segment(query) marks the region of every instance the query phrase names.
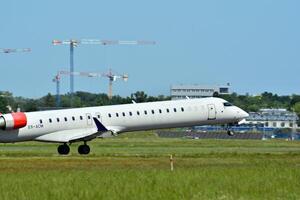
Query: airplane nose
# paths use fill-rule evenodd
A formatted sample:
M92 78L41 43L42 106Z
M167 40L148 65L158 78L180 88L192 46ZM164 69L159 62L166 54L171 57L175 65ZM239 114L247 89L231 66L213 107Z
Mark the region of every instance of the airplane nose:
M249 114L247 112L243 111L242 114L243 118L245 118L249 117Z
M236 118L240 119L244 119L250 116L249 115L249 114L240 108L237 107L237 109Z
M249 114L243 110L241 109L240 108L238 113L240 118L244 118L242 119L249 117Z

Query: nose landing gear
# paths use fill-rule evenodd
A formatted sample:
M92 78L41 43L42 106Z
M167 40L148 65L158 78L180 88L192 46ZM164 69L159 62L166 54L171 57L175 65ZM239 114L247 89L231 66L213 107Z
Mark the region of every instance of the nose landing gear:
M226 131L229 136L234 136L234 133L231 129L231 127L235 124L228 124L226 127Z
M230 130L227 130L227 134L230 136L234 136L234 132Z

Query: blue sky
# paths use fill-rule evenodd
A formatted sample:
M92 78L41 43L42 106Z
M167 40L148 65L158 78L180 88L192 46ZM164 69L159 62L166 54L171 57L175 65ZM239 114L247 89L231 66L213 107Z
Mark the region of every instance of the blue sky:
M0 90L8 90L18 96L33 97L40 97L49 92L55 94L55 84L51 81L57 70L69 68L69 50L67 46L51 46L51 39L87 38L133 40L137 39L154 40L158 43L154 46L110 46L82 45L75 49L75 71L95 71L104 72L111 68L120 73L127 72L130 77L127 83L119 81L114 83L114 93L126 96L138 90L143 90L150 95L169 94L170 84L222 84L231 83L233 91L243 94L247 93L256 94L266 91L282 94L300 93L299 81L300 63L300 28L299 24L300 14L300 1L294 0L253 0L249 1L231 0L214 0L204 1L196 0L182 1L168 0L162 1L154 0L150 1L134 0L118 1L114 0L108 1L75 1L63 0L40 1L32 0L20 1L14 0L6 1L2 0L0 10L1 31L0 48L8 48L29 47L33 49L31 53L0 54ZM108 84L106 78L98 79L75 77L75 90L94 92L106 92ZM63 77L62 84L62 93L69 92L69 82L68 77Z

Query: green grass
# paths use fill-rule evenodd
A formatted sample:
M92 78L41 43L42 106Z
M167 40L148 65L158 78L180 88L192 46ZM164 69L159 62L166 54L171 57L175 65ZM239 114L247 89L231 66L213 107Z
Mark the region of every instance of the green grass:
M87 156L81 156L77 154L77 144L72 144L70 156L58 156L56 152L57 144L38 143L0 144L0 199L28 199L32 200L39 199L132 199L140 200L145 199L263 199L300 199L300 142L275 140L269 141L239 140L199 140L177 139L161 139L151 132L141 133L125 134L120 137L108 139L99 139L90 143L91 149L91 154ZM174 161L175 171L170 171L169 154L175 155Z

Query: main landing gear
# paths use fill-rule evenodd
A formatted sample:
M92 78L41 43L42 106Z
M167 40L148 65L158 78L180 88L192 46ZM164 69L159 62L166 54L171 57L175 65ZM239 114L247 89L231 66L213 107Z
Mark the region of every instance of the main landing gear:
M57 148L59 154L62 155L68 155L70 151L70 147L65 143L63 144L58 146L58 150ZM78 149L78 153L82 155L86 155L90 153L90 148L86 143L85 141L84 144L79 146Z
M70 150L70 148L65 142L65 144L58 146L58 153L61 155L65 155L69 154Z
M90 148L85 142L84 144L79 146L78 149L78 153L84 155L86 155L90 153Z

